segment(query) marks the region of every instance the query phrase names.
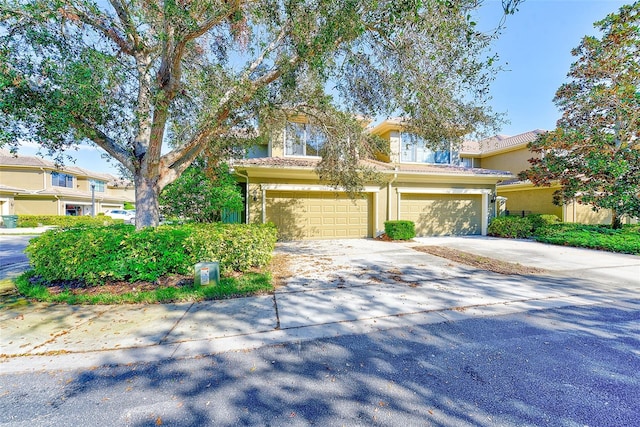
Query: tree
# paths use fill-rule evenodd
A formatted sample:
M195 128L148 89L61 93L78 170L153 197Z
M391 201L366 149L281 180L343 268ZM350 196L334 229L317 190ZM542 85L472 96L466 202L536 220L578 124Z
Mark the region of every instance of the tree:
M158 224L159 211L158 195L202 153L213 160L227 158L236 147L253 144L250 130L259 125L262 138L292 114L303 113L327 132L326 150L317 171L331 183L355 190L360 186L357 161L371 153L355 115L375 116L394 114L408 117L415 132L436 143L495 124L496 117L485 104L489 85L497 68L493 57L484 57L482 53L498 32L485 34L476 30L471 13L483 2L476 0L341 0L166 0L162 1L112 0L5 0L0 7L0 144L16 149L22 139L36 141L56 156L83 140L99 146L134 176L138 228ZM512 13L520 0L503 0L504 13ZM173 147L163 155L162 146Z
M229 171L228 166L224 163L208 169L201 160L196 160L178 179L164 188L160 195L160 212L167 217L185 217L197 222L212 222L221 221L223 210L239 210L243 208L242 196L240 191ZM205 174L205 170L210 171L210 175Z
M640 1L631 5L627 5L594 25L602 32L602 38L584 37L579 46L571 52L578 59L571 66L568 76L571 81L562 85L556 93L554 100L562 112L555 131L542 135L530 145L531 151L542 156L530 160L531 168L521 174L521 178L530 180L536 185L548 186L557 181L562 187L554 194L554 203L559 205L575 199L579 202L592 205L594 209L608 208L612 210L612 227L620 227L620 215L640 216Z

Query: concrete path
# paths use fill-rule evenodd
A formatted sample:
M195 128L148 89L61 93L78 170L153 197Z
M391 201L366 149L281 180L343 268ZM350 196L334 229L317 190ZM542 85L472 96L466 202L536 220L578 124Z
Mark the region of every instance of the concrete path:
M451 322L477 316L500 315L537 309L596 304L620 304L640 310L640 257L545 245L533 242L474 237L470 238L431 238L402 243L361 240L321 241L280 243L277 248L278 253L290 259L291 275L273 295L220 301L161 305L75 306L35 304L3 309L0 313L0 373L55 369L85 368L102 365L152 361L256 348L266 345L359 333L365 333L416 324ZM536 276L506 276L478 270L414 250L412 246L428 244L448 246L491 257L549 269L551 274Z

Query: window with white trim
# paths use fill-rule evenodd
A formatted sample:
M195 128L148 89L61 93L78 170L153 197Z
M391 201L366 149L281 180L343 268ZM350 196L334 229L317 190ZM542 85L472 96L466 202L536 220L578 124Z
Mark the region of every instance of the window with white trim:
M51 172L52 182L52 186L71 188L73 188L74 180L73 176L65 173L55 172Z
M94 180L90 180L90 184L95 186L94 188L95 192L105 192L105 187L106 183L104 181Z
M429 148L425 140L418 136L408 133L403 132L401 135L401 162L425 163L438 164L450 164L452 160L450 145L447 143L442 150L433 150Z
M320 156L320 152L326 141L326 135L322 132L318 126L304 123L290 123L287 124L285 132L285 156Z

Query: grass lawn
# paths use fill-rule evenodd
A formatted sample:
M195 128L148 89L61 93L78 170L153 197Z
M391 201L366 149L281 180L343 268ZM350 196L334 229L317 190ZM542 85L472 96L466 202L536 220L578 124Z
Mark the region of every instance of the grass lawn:
M28 300L36 300L41 302L75 304L120 304L143 303L159 303L197 301L217 299L223 299L268 293L274 290L270 273L246 273L237 277L229 277L221 278L219 284L211 284L204 286L196 286L191 279L179 278L170 284L134 283L108 283L102 286L82 286L74 283L62 284L47 284L37 278L31 270L15 279L15 285L19 293Z
M615 230L608 226L604 225L589 225L569 223L563 223L544 227L537 230L534 236L535 240L541 242L559 245L579 247L631 254L640 255L640 225L625 225L622 229Z

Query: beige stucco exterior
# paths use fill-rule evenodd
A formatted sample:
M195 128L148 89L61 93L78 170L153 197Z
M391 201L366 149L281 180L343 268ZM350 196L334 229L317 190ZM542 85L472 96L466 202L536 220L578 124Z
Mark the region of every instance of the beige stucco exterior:
M553 193L560 188L556 185L549 187L535 187L530 181L508 181L498 184L497 189L497 195L505 198L503 208L511 214L523 214L534 213L555 215L564 222L572 222L590 224L611 224L611 211L606 209L594 211L591 206L574 202L559 206L553 205ZM467 144L468 151L460 154L464 158L474 158L474 164L482 168L507 170L516 175L530 167L529 159L539 156L529 150L528 144L545 131L537 129L514 137L496 136L480 142ZM638 220L623 218L623 222L633 222Z
M50 161L31 156L14 156L0 149L0 210L2 215L87 215L92 213L92 200L95 205L96 214L109 209L122 209L125 202L134 202L135 198L133 185L107 174L96 173L77 167L66 167L59 169ZM71 180L64 186L54 185L52 174L71 175ZM95 189L91 188L92 183L96 184Z
M508 172L472 170L453 165L407 164L400 163L400 123L389 121L377 129L379 136L389 142L389 155L380 154L375 161L366 161L368 166L376 169L382 178L382 182L367 184L359 197L351 199L342 191L321 182L314 169L320 158L284 156L284 133L270 142L268 158L247 159L233 164L239 182L247 186L247 195L245 216L250 223L274 222L278 228L281 239L324 239L366 237L376 237L384 232L384 222L391 220L403 219L416 221L417 235L485 234L490 219L497 212L494 200L497 182L513 177Z

